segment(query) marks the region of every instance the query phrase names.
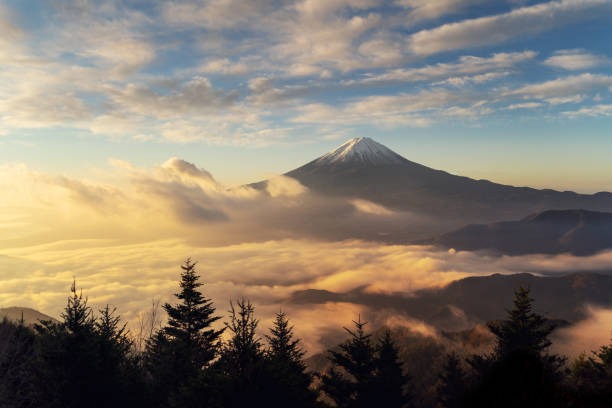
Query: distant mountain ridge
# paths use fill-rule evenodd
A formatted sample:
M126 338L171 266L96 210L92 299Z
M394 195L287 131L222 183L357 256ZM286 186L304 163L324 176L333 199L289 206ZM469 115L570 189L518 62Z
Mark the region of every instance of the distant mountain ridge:
M32 325L42 320L46 320L57 321L57 320L34 309L23 307L9 307L7 308L0 308L0 319L5 318L12 321L19 321L23 318L25 325Z
M469 225L455 231L444 234L435 238L416 242L422 244L429 244L459 250L491 250L502 254L513 255L533 254L537 253L550 254L570 253L576 255L591 255L603 250L612 248L612 213L599 212L583 210L551 210L531 215L521 220L484 224Z
M433 169L410 161L370 138L359 138L350 140L328 153L308 163L284 174L295 179L313 191L326 195L365 199L394 210L407 211L439 218L461 220L455 226L468 223L487 222L521 218L527 215L551 209L581 208L593 211L612 211L612 193L604 192L588 195L568 191L562 192L548 189L542 190L526 187L517 187L499 184L486 180L476 180ZM262 186L264 182L253 185Z
M322 304L328 302L345 302L363 305L373 309L392 310L425 322L441 330L463 330L488 321L498 319L506 315L506 308L513 303L514 293L521 285L531 289L530 295L535 299L535 308L551 318L574 322L586 318L586 305L594 305L608 308L612 306L612 273L579 272L558 276L539 276L527 273L507 275L496 274L485 276L470 277L454 281L444 287L419 290L412 294L398 293L389 294L368 292L360 288L342 293L311 289L294 292L288 301L297 304Z

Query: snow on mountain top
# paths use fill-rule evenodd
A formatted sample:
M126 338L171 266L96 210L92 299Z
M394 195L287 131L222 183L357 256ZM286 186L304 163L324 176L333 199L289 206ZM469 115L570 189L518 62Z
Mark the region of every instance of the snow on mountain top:
M351 139L332 151L322 156L316 160L316 164L337 164L353 162L359 162L373 164L394 164L403 162L405 159L383 145L367 137L360 137Z

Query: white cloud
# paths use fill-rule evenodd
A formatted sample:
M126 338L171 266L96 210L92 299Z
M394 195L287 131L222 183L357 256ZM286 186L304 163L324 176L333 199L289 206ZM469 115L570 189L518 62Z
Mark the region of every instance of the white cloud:
M487 2L485 0L397 0L395 3L400 6L407 8L409 12L406 18L407 20L406 24L412 24L440 17L444 15L455 13L471 5Z
M504 95L509 96L516 96L542 98L557 98L574 97L575 95L590 91L598 90L604 87L612 86L612 76L597 74L586 73L578 75L570 76L524 86L517 89L505 92Z
M604 116L608 117L612 116L612 105L596 105L594 106L581 108L575 111L567 111L562 113L562 114L571 118L577 118L582 116L595 117L600 116Z
M432 85L450 85L458 87L471 83L479 84L499 79L510 75L510 72L506 71L504 72L489 72L484 74L480 74L471 76L453 77L448 78L442 81L437 82Z
M489 57L465 56L460 57L455 63L440 63L433 65L416 68L410 68L394 69L378 75L372 75L361 80L363 83L392 81L407 82L424 81L462 74L477 74L484 73L489 76L502 75L500 72L488 72L486 71L502 70L503 73L519 64L533 59L537 56L537 52L528 50L523 52L501 53L495 53ZM478 79L486 79L487 77L481 77Z
M212 59L205 62L199 66L196 70L203 73L209 73L227 75L244 75L250 71L249 67L246 63L240 62L233 62L226 58L220 58L218 59Z
M586 70L600 66L609 63L608 59L604 57L591 54L582 50L562 50L557 52L544 61L544 64L554 67L569 70Z
M562 97L558 97L550 98L546 99L547 102L552 105L557 105L569 103L578 103L582 102L585 98L585 96L583 95L573 95L575 96Z
M207 78L196 76L178 86L169 93L160 93L151 88L136 84L127 84L124 88L108 87L108 93L124 110L144 115L165 118L172 118L185 115L205 115L216 112L220 109L232 105L236 100L238 96L236 92L227 93L213 87Z
M503 108L506 110L527 109L532 109L537 108L543 106L543 104L538 102L527 102L523 103L513 104Z
M591 18L601 12L601 7L610 6L609 0L563 0L537 4L519 8L506 13L491 16L465 20L454 23L450 23L431 29L422 30L410 36L406 41L406 45L409 52L416 55L429 55L441 52L481 46L505 42L522 35L537 33L568 22Z

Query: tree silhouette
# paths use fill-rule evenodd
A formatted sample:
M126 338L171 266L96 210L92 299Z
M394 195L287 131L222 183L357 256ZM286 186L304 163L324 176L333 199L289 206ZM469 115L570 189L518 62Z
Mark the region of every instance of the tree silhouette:
M467 361L475 372L473 387L466 393L466 405L473 407L496 406L503 407L560 406L560 387L563 374L560 370L565 359L558 356L546 354L546 350L551 344L548 337L554 329L553 325L542 316L533 311L532 300L527 289L521 287L515 293L514 308L508 311L508 318L500 322L489 323L488 327L496 337L496 345L493 353L488 356L475 356Z
M34 332L23 324L23 318L20 322L14 323L5 318L0 321L0 406L6 408L23 408L35 406L37 399L38 388L32 374L35 368L35 346L36 338Z
M508 312L508 318L500 322L493 322L486 324L497 339L495 352L500 357L517 350L530 351L541 354L552 344L548 337L553 331L556 328L540 315L534 312L532 304L533 300L529 295L529 289L526 289L521 286L515 293L514 308Z
M461 366L461 362L457 354L453 352L447 355L443 369L439 376L439 382L437 388L438 396L438 400L441 406L445 408L457 408L463 406L463 401L466 385L466 374Z
M196 263L187 259L181 267L180 291L174 295L179 301L177 305L164 304L163 308L168 314L167 325L153 335L147 342L145 364L152 377L153 392L156 396L154 403L164 406L171 405L180 405L184 395L192 397L202 391L199 382L204 368L208 367L218 355L220 345L219 341L224 329L216 329L211 325L221 318L214 315L215 309L211 300L205 297L199 289L202 285L195 269ZM193 398L203 399L199 394Z
M569 380L569 398L571 407L585 407L602 408L612 406L612 342L607 346L603 346L597 351L593 351L591 356L582 355L573 363Z
M275 390L271 393L267 403L268 407L313 407L318 395L310 387L313 376L306 372L306 366L303 360L304 353L299 346L300 340L293 338L293 327L289 325L289 321L285 313L281 311L276 316L273 325L270 329L270 334L265 336L268 342L269 348L265 356L269 366L268 371L271 375L271 380L274 385Z
M398 357L398 351L395 344L392 339L390 330L387 329L379 340L376 346L375 369L375 393L379 403L386 407L393 408L405 407L410 401L410 397L407 392L406 388L408 385L409 377L403 374L402 365Z
M328 373L321 375L321 389L339 408L370 407L376 405L376 387L374 373L376 366L374 354L375 350L371 342L371 335L364 332L364 327L368 322L354 321L355 331L345 328L351 337L348 341L339 346L340 351L330 350L330 360L333 366Z
M182 302L174 306L167 303L162 306L168 315L168 322L164 330L170 339L181 343L188 353L185 357L194 370L198 370L210 363L215 357L219 348L218 341L224 329L215 330L212 325L215 321L220 320L220 316L214 316L215 310L212 301L203 296L199 288L203 284L198 282L199 278L195 271L196 264L188 258L181 267L182 271L180 285L180 292L174 295Z
M255 333L259 322L254 316L254 307L248 299L242 298L234 302L230 300L230 320L224 324L232 337L224 345L221 357L215 367L216 371L222 376L223 398L222 406L245 406L249 405L260 406L267 402L266 393L268 391L266 386L269 382L269 374L266 370L261 340Z
M93 310L87 303L87 298L76 291L76 282L73 282L68 300L60 323L45 321L35 326L38 336L36 342L36 369L32 375L36 379L39 392L35 406L44 407L103 407L125 405L136 406L139 399L135 398L142 390L138 386L141 376L136 363L130 357L131 343L128 339L125 326L120 324L120 316L114 316L114 311L107 306L98 319L94 318Z

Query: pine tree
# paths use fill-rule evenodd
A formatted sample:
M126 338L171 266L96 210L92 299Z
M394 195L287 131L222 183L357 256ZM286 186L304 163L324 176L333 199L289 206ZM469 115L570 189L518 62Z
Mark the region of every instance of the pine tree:
M379 340L376 347L375 368L376 395L379 403L386 407L393 408L404 407L411 401L406 389L410 377L403 374L402 365L398 357L398 351L392 339L390 330L387 329Z
M270 330L270 334L265 336L269 346L266 356L272 381L276 386L268 401L267 406L272 407L310 407L314 406L317 396L316 392L310 388L312 377L306 370L306 366L303 360L304 353L299 345L300 339L293 339L293 327L289 325L289 321L285 313L281 311L276 316L274 323Z
M457 354L453 352L447 355L443 369L439 376L439 382L437 388L438 396L438 400L441 406L445 408L457 408L463 406L463 401L466 385L466 374L461 366L461 362Z
M87 298L84 298L82 292L77 295L76 284L76 280L74 280L71 287L71 295L68 299L67 305L64 311L61 315L63 321L62 325L70 332L76 335L88 335L94 330L95 322L92 309L87 304Z
M196 263L192 262L191 259L187 259L182 267L180 286L181 291L175 295L181 302L174 306L167 303L162 306L168 315L168 322L164 330L169 338L180 343L187 353L184 357L188 358L193 371L199 370L207 365L216 357L218 350L218 340L225 329L215 330L211 325L221 318L214 315L215 311L212 301L203 296L198 288L203 285L198 282L199 278L195 270Z
M600 408L612 406L612 342L607 346L603 346L597 351L592 351L592 356L582 355L572 364L571 370L571 374L568 381L570 398L572 407L587 407Z
M289 325L289 321L286 315L283 311L281 311L276 314L274 323L270 330L270 335L265 335L269 345L268 355L273 359L305 367L302 361L304 353L299 346L300 339L293 340L293 327Z
M24 408L36 406L38 390L34 381L33 374L36 362L34 358L36 338L34 332L23 324L23 319L17 323L12 322L5 318L0 321L0 406L4 408Z
M374 348L371 342L371 335L364 332L364 327L368 322L361 322L360 317L357 321L353 321L356 330L345 329L351 337L348 342L341 344L339 351L330 350L330 359L333 365L329 373L321 375L321 389L338 407L343 408L371 407L376 405L375 376L374 372L376 367L374 355Z
M120 315L116 315L116 309L106 305L105 309L101 309L99 315L94 324L98 345L97 351L99 364L96 368L98 380L97 385L100 389L114 390L104 396L105 406L134 406L143 399L137 395L144 391L144 385L138 360L133 353L133 343L126 328L127 323L122 324Z
M224 349L223 356L231 365L237 376L243 381L250 382L253 368L263 357L261 340L257 337L256 330L259 322L254 316L254 307L248 299L243 298L236 301L236 305L230 301L230 321L225 323L232 336Z
M555 327L540 315L534 312L532 304L533 300L529 295L529 289L526 289L521 286L515 294L514 309L508 311L508 318L501 322L493 322L488 324L489 329L497 338L495 353L500 357L517 350L530 351L539 354L543 353L551 344L549 337Z
M205 401L207 397L200 383L203 372L219 354L220 337L225 329L216 329L212 326L220 317L214 316L215 310L211 300L205 297L199 289L202 285L195 270L196 264L188 258L181 267L180 291L174 295L179 301L177 305L164 304L163 308L168 314L168 324L157 332L146 342L145 365L151 376L152 393L156 396L153 402L159 406L180 406L188 404L193 400Z
M254 317L255 308L248 299L242 298L235 302L230 301L230 320L224 324L232 336L224 346L221 357L216 366L216 372L225 378L222 406L245 406L249 405L260 406L267 402L267 393L270 380L269 373L266 369L261 341L256 332L259 321Z
M98 407L105 407L109 394L108 388L102 387L100 383L101 378L100 368L102 364L99 348L100 344L95 328L95 321L92 310L87 303L87 298L76 291L76 282L73 282L66 306L61 316L63 320L59 323L47 321L35 326L39 335L37 339L37 368L36 377L41 399L37 402L37 406L59 406L68 408L85 406Z
M473 384L466 394L465 406L475 407L496 406L502 407L531 406L560 406L560 390L563 373L561 369L564 359L558 356L546 354L546 350L551 344L549 337L554 328L545 318L533 311L532 300L527 289L521 287L515 293L514 308L508 312L508 318L500 322L489 323L488 327L496 337L496 345L493 353L487 357L476 356L467 360L475 373Z

